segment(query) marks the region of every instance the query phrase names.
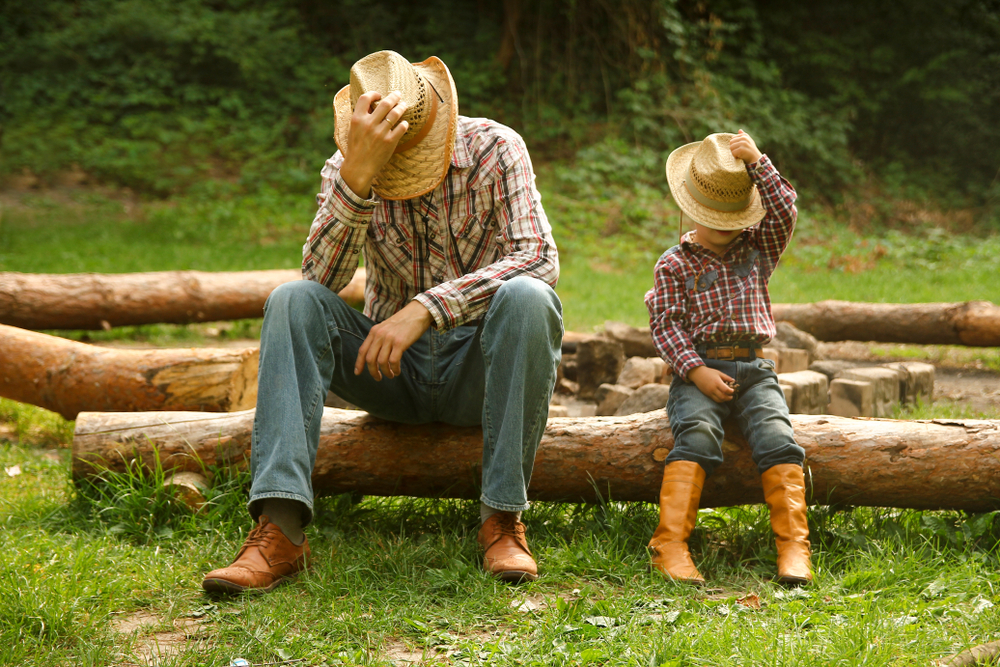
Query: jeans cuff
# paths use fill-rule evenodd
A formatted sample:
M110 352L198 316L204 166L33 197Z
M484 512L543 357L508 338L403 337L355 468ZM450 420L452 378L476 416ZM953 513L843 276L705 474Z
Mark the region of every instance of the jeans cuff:
M526 502L522 504L510 504L494 501L488 498L484 495L481 495L480 501L484 504L494 509L505 512L519 512L527 510L530 508L530 503Z
M259 517L262 513L259 509L259 505L263 500L276 498L297 501L303 504L305 509L303 513L302 524L303 529L310 524L313 518L313 500L299 494L283 492L263 492L251 496L247 503L246 507L254 522L258 521Z

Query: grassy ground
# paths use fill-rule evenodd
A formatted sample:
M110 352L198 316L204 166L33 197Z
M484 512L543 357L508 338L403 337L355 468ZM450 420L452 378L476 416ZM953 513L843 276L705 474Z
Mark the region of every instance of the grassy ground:
M237 656L258 664L407 664L421 660L456 665L916 665L1000 637L1000 591L995 590L1000 532L995 513L979 515L858 508L814 508L810 513L818 581L807 589L789 591L772 583L774 549L765 512L758 507L702 510L692 548L710 587L697 589L669 584L647 572L645 547L657 517L653 504L570 505L539 503L525 517L543 575L539 582L519 587L500 586L481 573L475 542L477 506L469 502L368 498L355 505L348 497L324 498L309 534L316 563L307 575L267 597L211 598L197 586L204 571L228 562L248 529L244 511L247 476L218 472L208 509L193 515L160 490L162 473L117 476L98 486L77 488L70 480L67 449L73 425L44 410L0 400L0 665L146 665L158 653L162 665L226 665ZM267 193L241 199L147 202L116 193L66 192L4 197L0 220L0 271L113 272L177 269L228 270L296 267L312 211L310 196ZM996 299L1000 237L944 235L933 228L861 233L808 210L771 286L774 301L811 301L826 298L903 302ZM561 251L563 271L560 287L568 329L588 330L610 319L646 324L642 295L649 288L654 260L676 240L676 219L661 190L636 185L626 195L571 181L571 174L555 171L540 184ZM71 335L92 340L121 339L164 346L257 335L259 322L243 321L212 332L204 327L145 326ZM883 346L871 354L996 367L999 351ZM933 404L900 412L899 418L1000 416Z
M194 516L158 491L157 476L120 476L95 489L76 489L67 482L65 453L8 444L0 447L0 465L21 473L0 480L1 552L0 663L15 665L142 665L159 650L168 665L226 665L236 656L260 665L298 659L309 665L388 665L420 660L452 665L796 665L917 665L1000 636L1000 591L995 591L997 516L868 509L817 508L810 513L818 581L806 590L788 590L769 582L775 555L765 512L758 507L703 510L692 548L710 587L702 590L667 583L646 571L645 545L656 521L655 506L641 503L580 506L540 503L525 517L544 574L537 583L518 587L499 585L481 573L474 544L476 505L469 502L370 498L353 505L347 496L324 499L309 535L316 561L310 573L271 595L223 599L204 596L197 585L204 571L227 561L247 528L241 506L247 478L222 474L209 511Z

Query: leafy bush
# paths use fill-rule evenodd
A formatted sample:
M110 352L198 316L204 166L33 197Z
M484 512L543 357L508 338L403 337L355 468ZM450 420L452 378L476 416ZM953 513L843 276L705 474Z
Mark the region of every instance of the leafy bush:
M887 176L903 171L905 183L994 206L1000 194L992 147L1000 137L995 121L1000 107L1000 16L994 4L965 0L947 5L921 0L892 7L856 0L814 7L787 0L636 0L545 3L493 0L473 4L434 0L405 8L382 0L346 0L334 4L308 0L90 0L12 0L0 6L0 142L2 175L29 171L51 180L74 165L98 179L160 196L192 189L217 198L267 187L306 193L322 160L333 152L331 98L347 80L350 63L367 53L389 47L415 59L437 54L448 63L459 88L462 113L489 116L518 128L539 154L564 158L587 146L632 145L645 169L636 176L651 182L666 151L709 132L743 127L778 159L782 171L832 202L855 185L861 167Z

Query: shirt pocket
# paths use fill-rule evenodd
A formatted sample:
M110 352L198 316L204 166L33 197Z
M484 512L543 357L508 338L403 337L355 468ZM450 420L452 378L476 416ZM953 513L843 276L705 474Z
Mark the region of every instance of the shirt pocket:
M449 220L449 240L453 245L453 253L457 253L462 268L470 272L482 265L484 258L492 258L495 244L491 242L496 238L497 223L493 209L491 192L485 188L469 190L451 209Z
M407 231L383 217L378 215L374 215L368 226L365 248L366 263L378 263L383 267L397 272L407 265L412 258L412 241L411 236Z
M734 287L732 297L734 300L754 291L760 276L760 269L759 264L760 250L754 249L748 256L744 262L734 265L729 269L732 273L732 280Z

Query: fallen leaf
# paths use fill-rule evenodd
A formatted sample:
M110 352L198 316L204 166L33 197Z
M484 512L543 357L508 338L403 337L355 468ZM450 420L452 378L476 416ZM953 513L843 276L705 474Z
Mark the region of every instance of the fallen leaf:
M516 599L511 601L510 606L516 611L526 613L535 611L540 608L537 603L530 599L518 600Z
M740 605L749 608L757 610L761 609L760 599L758 595L754 593L750 593L743 598L739 598L735 601Z

